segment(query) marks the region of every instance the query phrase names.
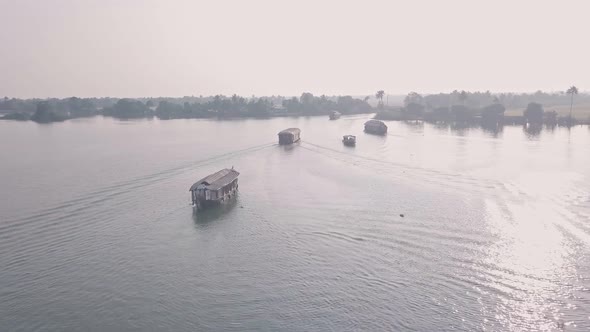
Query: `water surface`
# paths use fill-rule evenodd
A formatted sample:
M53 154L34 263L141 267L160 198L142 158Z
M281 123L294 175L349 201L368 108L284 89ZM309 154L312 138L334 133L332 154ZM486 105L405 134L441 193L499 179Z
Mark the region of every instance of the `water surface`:
M500 131L416 123L388 122L390 134L384 137L362 134L362 125L369 116L351 116L332 122L323 117L224 121L202 120L155 120L121 121L98 117L48 125L0 121L0 330L152 330L205 331L234 330L298 331L397 330L438 331L557 330L561 323L567 331L590 331L590 130L586 127L537 131L520 127L505 127ZM233 166L241 172L239 198L232 204L194 216L188 189L194 181L221 168ZM288 127L301 127L303 141L290 147L276 146L277 132ZM343 134L357 134L356 148L342 146Z

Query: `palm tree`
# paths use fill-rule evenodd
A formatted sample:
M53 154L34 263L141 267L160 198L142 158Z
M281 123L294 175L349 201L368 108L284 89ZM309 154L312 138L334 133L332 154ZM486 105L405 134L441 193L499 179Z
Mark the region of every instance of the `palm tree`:
M570 114L569 117L569 123L570 127L573 121L572 116L573 102L575 93L576 94L578 94L578 90L577 87L573 86L571 86L566 92L567 94L571 94Z
M379 98L379 106L381 107L383 106L383 102L384 92L383 90L378 90L380 91L377 91L376 95L375 95L378 100Z

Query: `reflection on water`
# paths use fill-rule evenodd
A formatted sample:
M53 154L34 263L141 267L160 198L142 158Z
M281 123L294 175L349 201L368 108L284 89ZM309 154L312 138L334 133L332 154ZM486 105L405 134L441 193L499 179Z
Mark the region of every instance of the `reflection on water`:
M503 132L504 125L497 123L482 123L481 127L485 132L489 133L492 137L497 138L501 137L501 133Z
M403 121L404 124L415 131L422 131L424 127L424 121Z
M521 179L519 186L522 196L534 196L535 199L519 203L514 201L504 202L504 207L499 206L497 202L487 201L488 223L491 232L499 238L490 249L485 261L498 267L504 273L495 277L494 282L504 284L508 296L498 304L496 315L510 330L530 329L551 331L556 329L557 324L572 328L587 326L587 322L577 320L571 311L585 310L579 307L588 304L588 298L582 295L587 286L578 283L577 256L571 254L580 249L579 245L590 245L590 237L578 224L581 220L567 215L568 196L572 194L570 185L576 185L576 179L571 177L561 178L549 177L542 184L538 180L538 175L528 174Z
M290 144L282 145L277 146L283 151L288 154L290 154L294 152L299 145L300 143L300 141Z
M464 122L454 122L450 124L450 128L453 133L459 136L466 136L470 129L475 127L474 125Z
M541 124L527 124L523 126L523 130L525 133L528 139L537 139L543 129L543 125Z
M505 125L499 122L489 121L491 122L482 122L478 121L470 122L450 122L440 121L431 123L422 121L403 121L409 128L418 129L418 130L423 129L425 124L442 131L450 130L454 134L460 136L466 136L470 129L480 129L488 133L495 138L500 138L505 126L515 128L520 126L528 139L536 140L543 131L547 131L553 133L556 129L567 130L571 130L565 126L559 127L555 124L548 125L538 124L510 125ZM590 126L579 125L578 128L585 127L590 128Z
M230 212L239 205L239 192L235 198L231 199L225 203L221 204L217 206L214 206L198 211L194 206L192 216L196 226L204 226L221 218Z
M559 128L412 122L388 122L388 136L365 135L362 127L368 116L343 117L335 122L322 117L224 121L203 120L129 121L95 118L43 126L27 123L0 123L1 176L0 199L0 290L0 330L80 330L101 328L105 330L277 330L556 331L589 331L590 323L590 133L585 127ZM232 165L241 172L239 197L225 205L193 214L187 189L194 180ZM288 146L277 146L277 132L292 127L302 128L302 141ZM352 150L341 143L343 134L357 135L357 147Z

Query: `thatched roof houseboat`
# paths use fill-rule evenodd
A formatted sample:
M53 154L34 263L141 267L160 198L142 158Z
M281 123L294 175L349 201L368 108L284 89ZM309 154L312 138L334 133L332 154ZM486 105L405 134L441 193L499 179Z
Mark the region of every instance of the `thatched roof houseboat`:
M279 144L284 145L291 144L300 140L300 134L301 130L298 128L288 128L278 133L279 139Z
M381 121L377 120L370 120L365 123L364 128L364 132L379 135L385 135L387 132L388 127Z
M238 180L239 172L233 169L223 169L204 178L194 183L190 188L192 204L199 210L209 206L225 202L235 196L238 188Z

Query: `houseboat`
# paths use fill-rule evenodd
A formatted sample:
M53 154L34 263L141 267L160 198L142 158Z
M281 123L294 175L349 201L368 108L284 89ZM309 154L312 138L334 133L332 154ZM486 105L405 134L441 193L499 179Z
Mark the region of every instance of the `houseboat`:
M379 135L385 135L387 132L388 127L381 121L377 120L370 120L365 123L364 128L364 132Z
M286 145L294 143L300 140L300 134L301 130L297 128L290 128L282 131L278 133L279 139L279 144L284 145Z
M352 135L345 135L342 140L343 144L347 146L355 146L356 142L356 136Z
M337 111L332 111L329 116L330 121L331 120L335 120L340 118L341 117L341 113Z
M189 190L191 194L192 205L201 210L207 207L217 205L228 201L236 195L238 187L238 180L239 172L233 169L223 169L204 178L194 183Z

